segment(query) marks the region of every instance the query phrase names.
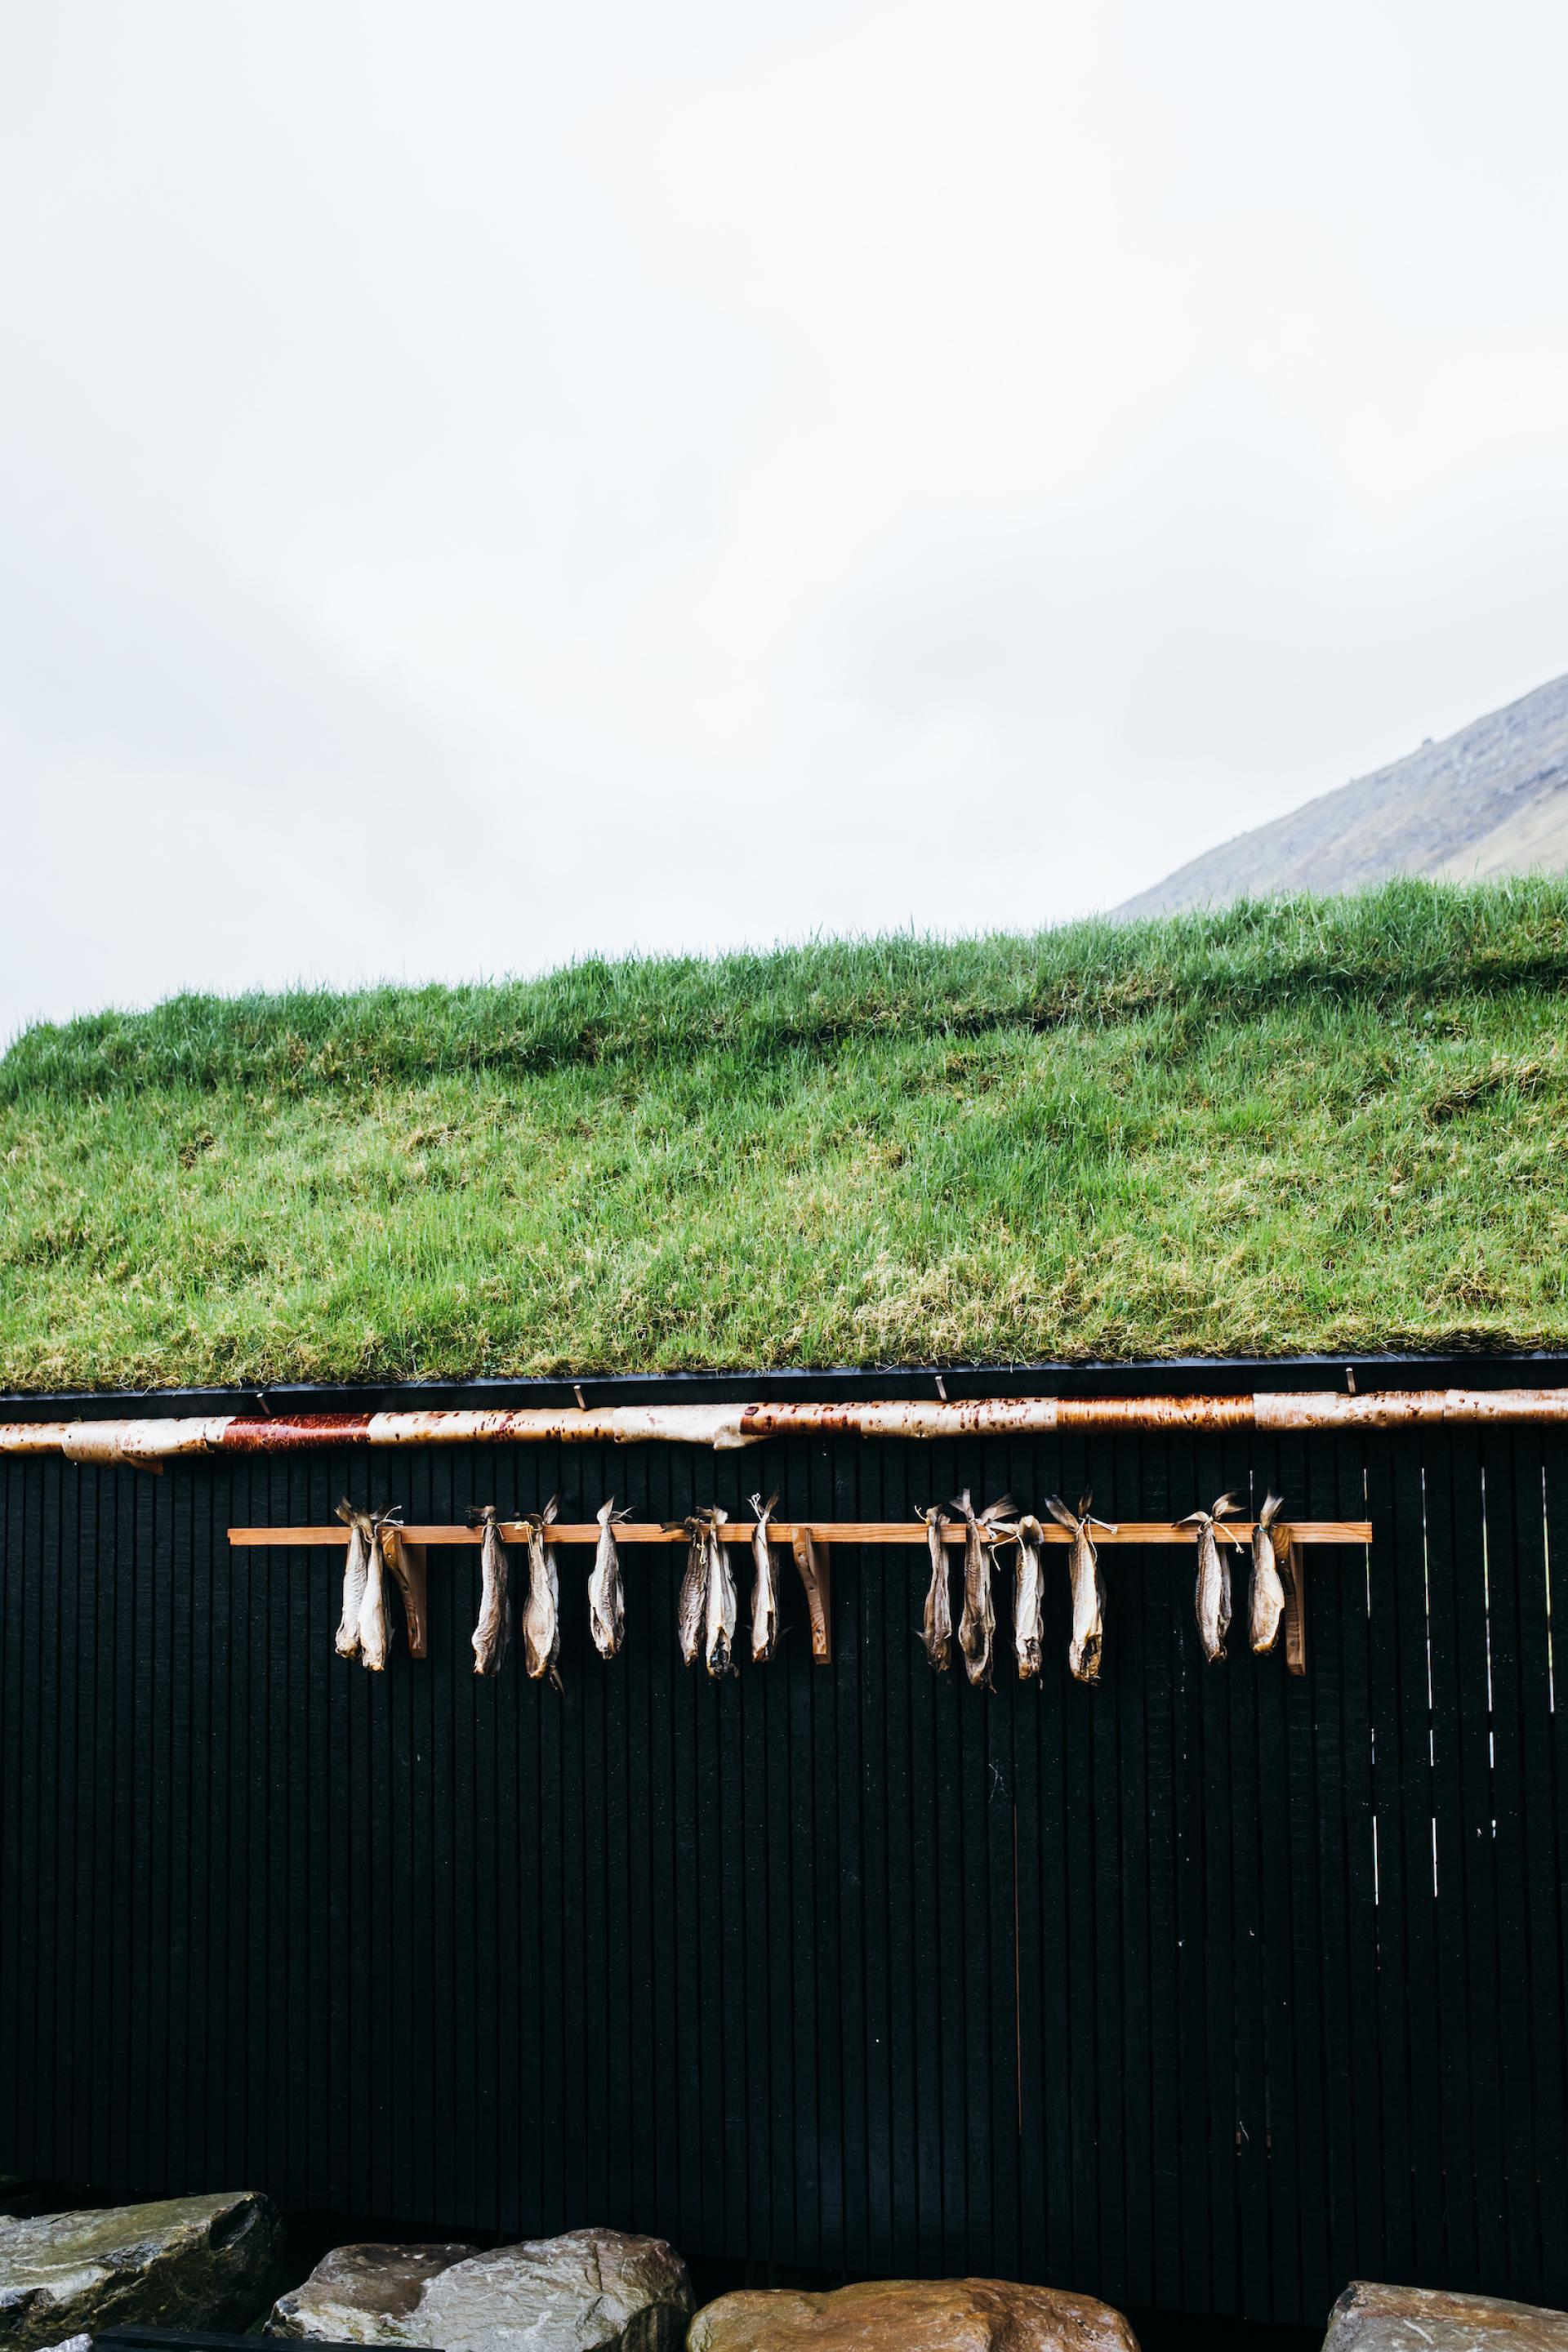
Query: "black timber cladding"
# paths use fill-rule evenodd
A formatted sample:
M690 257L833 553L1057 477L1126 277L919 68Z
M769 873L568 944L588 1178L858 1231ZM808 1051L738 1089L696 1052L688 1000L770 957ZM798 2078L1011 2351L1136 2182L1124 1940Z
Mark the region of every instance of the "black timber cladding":
M412 2233L537 2234L589 2220L664 2233L688 2253L866 2274L974 2271L1068 2283L1134 2305L1315 2322L1351 2276L1383 2276L1568 2302L1568 2101L1563 2029L1568 1754L1555 1707L1551 1569L1568 1560L1568 1444L1550 1432L1489 1428L1281 1440L1171 1434L921 1444L794 1441L715 1455L690 1447L480 1447L195 1460L151 1475L16 1459L0 1465L0 2168L132 2196L245 2184L296 2210L373 2214ZM588 1517L613 1487L654 1518L780 1486L787 1517L891 1519L963 1486L1030 1503L1091 1486L1108 1517L1164 1520L1232 1486L1257 1502L1272 1483L1300 1517L1373 1518L1373 1549L1308 1555L1309 1675L1246 1654L1204 1667L1192 1619L1190 1551L1109 1549L1105 1682L1091 1693L1068 1678L1065 1553L1049 1554L1045 1680L981 1694L929 1671L918 1643L924 1551L835 1549L834 1665L814 1668L789 1567L781 1656L720 1686L680 1667L673 1633L679 1549L627 1553L628 1650L605 1666L587 1642L584 1551L563 1555L564 1692L470 1673L478 1552L430 1553L431 1659L374 1676L334 1657L335 1554L228 1549L228 1525L323 1523L343 1493L443 1523L478 1501Z

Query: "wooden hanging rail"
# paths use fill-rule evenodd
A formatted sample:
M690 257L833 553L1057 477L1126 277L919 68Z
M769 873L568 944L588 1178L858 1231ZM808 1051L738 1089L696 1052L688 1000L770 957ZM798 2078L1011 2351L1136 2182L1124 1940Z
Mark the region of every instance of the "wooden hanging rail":
M784 1546L808 1536L817 1544L925 1547L929 1537L922 1522L790 1522L770 1520L771 1536ZM309 1527L230 1527L228 1542L235 1548L311 1548L346 1545L349 1531L341 1525ZM1110 1531L1097 1531L1095 1546L1194 1544L1195 1530L1172 1523L1121 1522ZM1373 1540L1371 1521L1289 1521L1289 1532L1295 1544L1366 1546ZM410 1525L401 1528L405 1541L436 1546L477 1546L482 1539L482 1528L448 1525ZM683 1544L689 1540L682 1528L658 1523L625 1523L616 1531L620 1545ZM596 1523L555 1523L545 1537L549 1544L595 1547L601 1531ZM756 1530L752 1521L727 1521L719 1532L727 1543L749 1545ZM1065 1545L1072 1540L1067 1529L1047 1522L1041 1530L1045 1543ZM526 1524L515 1521L501 1524L502 1540L518 1544L526 1539ZM1226 1519L1225 1530L1250 1541L1255 1522ZM959 1525L945 1528L943 1541L961 1547L965 1530Z

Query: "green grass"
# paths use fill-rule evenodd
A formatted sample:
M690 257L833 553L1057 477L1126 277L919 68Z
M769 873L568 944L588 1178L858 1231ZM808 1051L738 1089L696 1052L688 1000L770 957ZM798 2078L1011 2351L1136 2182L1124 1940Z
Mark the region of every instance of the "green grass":
M942 944L900 937L721 960L584 963L531 983L174 1002L30 1031L0 1060L0 1381L23 1387L1354 1349L1568 1344L1568 883L1542 880L1470 890L1405 883L1355 898L1248 905L1217 915Z

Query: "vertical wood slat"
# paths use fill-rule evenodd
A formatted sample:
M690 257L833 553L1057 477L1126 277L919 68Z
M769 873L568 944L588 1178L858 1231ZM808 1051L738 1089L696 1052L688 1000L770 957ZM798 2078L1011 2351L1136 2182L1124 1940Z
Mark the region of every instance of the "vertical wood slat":
M1228 1664L1200 1664L1186 1554L1110 1555L1105 1686L1085 1693L1066 1675L1066 1576L1049 1579L1041 1686L1016 1685L1003 1571L994 1697L929 1674L916 1640L924 1555L839 1556L837 1662L812 1669L793 1622L777 1664L715 1691L671 1655L677 1554L628 1562L629 1648L609 1667L591 1654L577 1577L563 1592L565 1694L468 1671L477 1566L465 1553L432 1579L433 1661L371 1679L330 1654L337 1594L309 1554L230 1554L222 1533L235 1519L323 1517L364 1460L174 1465L163 1482L41 1462L0 1467L0 2163L131 2195L227 2177L260 2179L291 2207L519 2234L588 2218L665 2230L694 2255L873 2272L994 2267L1089 2285L1142 2305L1291 2319L1318 2313L1352 2267L1562 2297L1568 2158L1564 2131L1568 1753L1559 1726L1548 1568L1568 1580L1568 1481L1562 1442L1523 1431L1368 1441L1371 1588L1360 1559L1317 1562L1306 1682L1246 1654L1244 1564ZM1168 1517L1239 1479L1329 1516L1358 1516L1361 1453L1344 1441L1215 1448L1157 1437L1092 1446L777 1448L777 1475L796 1511L896 1517L964 1484L1031 1501L1093 1481L1111 1515ZM376 1464L420 1515L452 1517L483 1483L511 1508L566 1478L583 1513L622 1462L513 1451ZM636 1467L650 1517L673 1515L753 1469L652 1451Z

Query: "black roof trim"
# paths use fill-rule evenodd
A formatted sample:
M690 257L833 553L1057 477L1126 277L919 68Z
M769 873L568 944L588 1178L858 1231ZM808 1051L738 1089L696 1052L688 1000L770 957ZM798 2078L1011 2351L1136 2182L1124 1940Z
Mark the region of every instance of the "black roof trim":
M944 1394L953 1401L1037 1395L1069 1397L1185 1393L1215 1395L1341 1387L1417 1389L1568 1386L1568 1353L1301 1356L1283 1358L1182 1358L1103 1363L1051 1361L1013 1365L603 1375L372 1384L279 1383L267 1386L0 1394L0 1421L279 1413L570 1406L580 1391L586 1404L916 1400Z

